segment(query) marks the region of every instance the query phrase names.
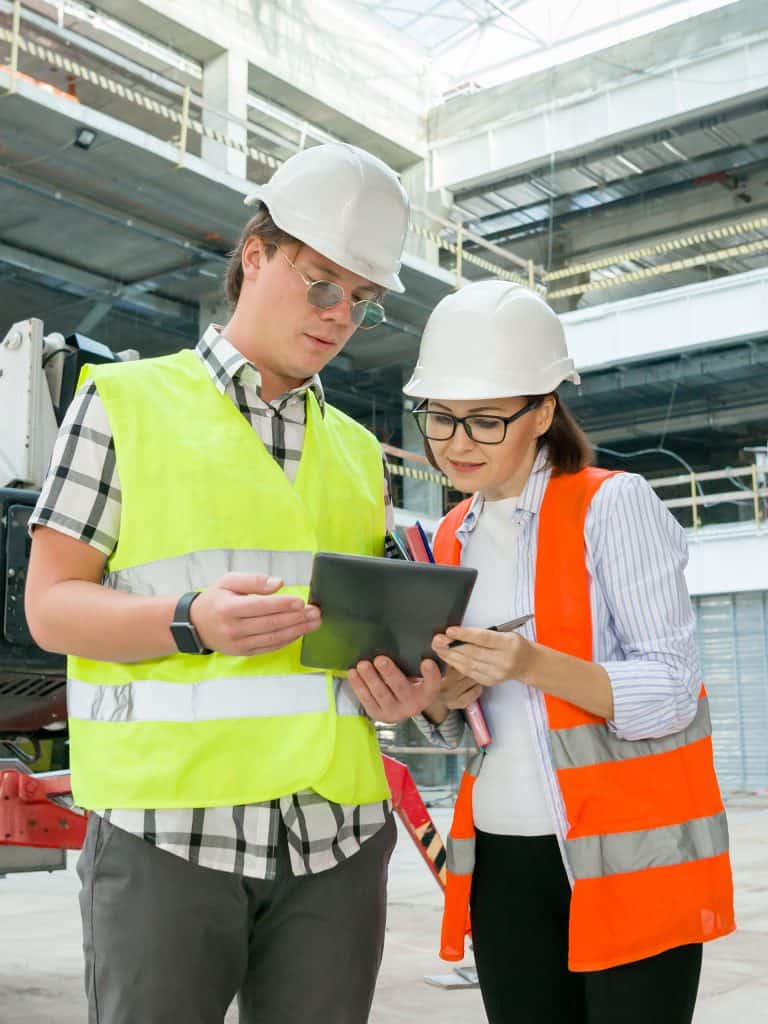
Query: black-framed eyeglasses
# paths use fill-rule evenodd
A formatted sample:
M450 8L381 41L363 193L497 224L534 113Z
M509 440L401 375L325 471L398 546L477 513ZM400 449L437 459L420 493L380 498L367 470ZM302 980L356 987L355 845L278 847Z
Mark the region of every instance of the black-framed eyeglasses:
M313 281L304 274L278 245L279 252L307 286L307 299L310 304L320 309L330 309L344 300L345 293L342 287L337 283L321 280ZM350 312L350 318L353 324L363 330L369 330L385 322L386 318L384 308L379 302L365 299L351 303Z
M474 414L462 417L457 417L450 413L427 408L425 401L412 412L422 436L429 440L447 441L454 436L457 427L460 423L470 439L481 444L499 444L504 441L509 424L517 420L541 403L541 396L531 399L515 413L507 417L482 414Z

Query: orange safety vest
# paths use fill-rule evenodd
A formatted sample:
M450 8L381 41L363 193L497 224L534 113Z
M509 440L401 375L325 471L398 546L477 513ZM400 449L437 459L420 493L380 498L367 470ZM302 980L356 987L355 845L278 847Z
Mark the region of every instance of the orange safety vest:
M568 825L562 846L573 880L569 926L569 968L574 971L596 971L646 958L677 946L711 940L734 931L733 890L725 813L714 769L707 695L702 685L697 714L687 729L668 737L634 741L619 739L610 731L605 720L561 699L545 695L552 766L560 789ZM576 473L550 477L539 515L534 604L537 642L580 659L592 660L592 625L584 537L585 517L594 494L611 473L591 467ZM468 905L474 856L472 793L477 765L463 775L448 843L447 884L440 957L461 960L468 927ZM432 545L437 562L459 565L462 548L456 534L472 502L468 498L446 515Z

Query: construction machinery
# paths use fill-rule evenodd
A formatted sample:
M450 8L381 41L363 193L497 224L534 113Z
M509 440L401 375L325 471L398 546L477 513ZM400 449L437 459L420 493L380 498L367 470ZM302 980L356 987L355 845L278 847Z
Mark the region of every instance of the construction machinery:
M69 785L66 719L66 658L40 650L32 639L24 613L24 593L30 549L27 527L46 473L60 422L75 392L82 364L137 357L133 351L116 355L104 345L81 335L45 334L43 321L33 318L13 324L0 343L0 874L12 871L51 870L65 866L66 849L79 849L84 838L85 816L72 807Z

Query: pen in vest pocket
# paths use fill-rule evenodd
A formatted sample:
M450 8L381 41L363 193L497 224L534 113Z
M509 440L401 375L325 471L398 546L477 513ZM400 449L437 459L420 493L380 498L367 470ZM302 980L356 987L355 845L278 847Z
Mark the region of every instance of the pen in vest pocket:
M405 535L412 558L416 561L426 561L434 564L435 560L426 533L421 523L417 520L413 527L405 527ZM470 727L477 745L482 748L487 747L491 741L490 733L479 701L474 701L464 709L465 718ZM515 628L506 623L501 627L494 627L498 629Z

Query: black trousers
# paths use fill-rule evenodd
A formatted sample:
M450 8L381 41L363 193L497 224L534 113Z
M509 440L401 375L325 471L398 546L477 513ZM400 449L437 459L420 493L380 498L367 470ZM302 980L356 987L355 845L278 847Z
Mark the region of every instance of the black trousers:
M643 960L597 972L575 973L567 969L568 926L570 890L555 837L503 837L478 831L476 861L471 897L474 951L488 1024L691 1024L700 976L702 944L681 946Z

